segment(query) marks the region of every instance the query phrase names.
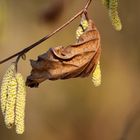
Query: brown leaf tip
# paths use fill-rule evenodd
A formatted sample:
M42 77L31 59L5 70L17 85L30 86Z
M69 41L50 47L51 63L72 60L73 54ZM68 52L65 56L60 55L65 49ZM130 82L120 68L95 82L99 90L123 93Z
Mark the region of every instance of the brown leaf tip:
M36 89L39 85L39 83L33 80L28 77L26 81L26 86L33 88L35 88L36 86Z

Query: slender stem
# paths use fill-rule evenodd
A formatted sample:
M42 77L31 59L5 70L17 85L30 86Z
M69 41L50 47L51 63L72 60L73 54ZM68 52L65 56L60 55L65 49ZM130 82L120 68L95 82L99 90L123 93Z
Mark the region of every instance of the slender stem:
M18 63L20 59L21 55L18 55L15 62L15 67L16 73L18 70Z
M88 0L86 6L82 9L86 9L87 10L92 0Z
M19 57L26 53L32 49L36 47L40 44L45 41L51 37L64 28L68 25L78 17L84 12L87 11L88 8L92 0L87 0L87 2L84 8L80 11L74 16L61 26L54 31L47 35L31 45L24 49L16 53L5 59L1 61L0 60L0 64L4 63L13 58L17 56L19 56Z

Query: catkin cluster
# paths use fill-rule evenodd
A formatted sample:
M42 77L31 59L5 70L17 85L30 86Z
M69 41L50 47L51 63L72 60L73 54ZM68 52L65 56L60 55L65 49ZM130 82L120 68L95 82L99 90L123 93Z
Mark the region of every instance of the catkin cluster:
M4 115L5 124L7 127L8 128L12 128L12 127L15 123L16 129L16 133L18 134L22 134L24 131L24 126L25 108L25 102L26 96L25 83L23 79L23 77L20 73L16 73L15 70L15 64L12 64L8 69L5 74L2 81L1 90L1 106L3 117Z
M106 6L109 11L109 16L111 20L113 27L118 31L120 31L122 28L122 26L120 18L118 14L118 0L103 0L103 4Z
M101 74L100 63L99 61L93 73L92 78L92 82L94 83L95 87L102 85L101 84ZM84 17L83 19L82 17L81 22L79 26L76 31L76 38L79 39L79 38L84 32L86 30L88 26L88 22Z

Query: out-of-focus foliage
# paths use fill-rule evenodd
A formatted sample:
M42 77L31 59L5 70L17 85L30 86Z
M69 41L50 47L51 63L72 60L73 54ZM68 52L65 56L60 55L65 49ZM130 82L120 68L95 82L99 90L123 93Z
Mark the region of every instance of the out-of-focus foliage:
M40 14L40 19L45 22L47 23L51 23L52 24L56 22L57 22L57 20L60 16L62 13L64 9L65 2L64 1L66 0L52 0L50 3L49 1L47 5L46 3L46 7L45 5L41 13Z
M5 0L1 0L0 3L0 43L2 40L2 36L4 28L5 21L6 15L6 5L4 1Z

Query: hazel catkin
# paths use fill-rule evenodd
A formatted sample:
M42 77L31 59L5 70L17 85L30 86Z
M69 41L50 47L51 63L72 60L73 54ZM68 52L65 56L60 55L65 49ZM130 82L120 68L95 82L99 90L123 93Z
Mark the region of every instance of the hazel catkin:
M14 123L15 113L15 104L16 98L17 86L17 82L15 77L12 77L12 78L8 85L8 91L6 104L5 115L5 123L7 127L7 128L11 128L12 127Z
M6 101L7 101L8 87L9 83L14 75L15 71L15 64L12 64L7 70L4 76L3 77L1 88L1 106L2 114L5 115Z
M82 18L81 21L81 22L76 31L76 39L80 39L79 38L84 32L87 28L88 26L88 21L87 20Z
M110 0L109 3L109 16L112 22L112 24L117 31L120 31L122 28L122 26L120 18L118 14L118 9L117 11L118 5L118 0Z
M96 87L101 85L101 72L100 63L99 61L94 71L92 76L92 80L95 86Z
M26 94L25 83L23 79L23 76L19 73L17 73L16 76L17 81L18 85L17 92L16 102L15 117L16 133L18 134L22 134L24 131L24 126L25 110L25 102Z
M25 98L26 96L25 83L21 74L20 73L16 73L15 75L15 64L13 63L8 69L5 74L2 81L1 92L1 107L5 122L7 128L12 128L12 127L15 122L16 128L16 133L18 134L22 134L24 131L24 126L25 108Z
M118 12L118 0L102 0L102 2L108 10L109 12L109 16L113 26L115 29L115 30L120 31L122 29L122 25Z

